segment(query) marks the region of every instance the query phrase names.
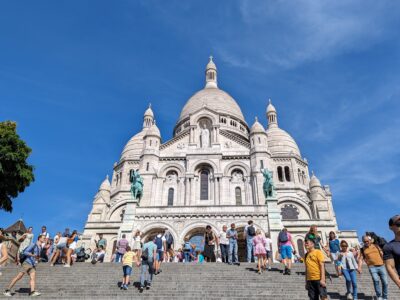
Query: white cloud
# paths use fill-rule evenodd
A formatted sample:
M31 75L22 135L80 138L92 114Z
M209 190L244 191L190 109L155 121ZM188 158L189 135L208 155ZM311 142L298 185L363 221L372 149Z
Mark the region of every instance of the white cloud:
M267 63L271 67L277 67L287 69L293 68L306 62L322 60L326 58L349 52L362 50L380 42L395 32L392 26L388 26L395 18L395 9L397 5L390 2L362 1L262 1L246 0L241 2L240 9L243 24L232 29L227 29L226 39L218 40L217 52L227 62L235 66L252 67L256 66L263 62ZM228 49L240 49L234 53L227 55ZM237 38L232 38L232 30L234 30Z

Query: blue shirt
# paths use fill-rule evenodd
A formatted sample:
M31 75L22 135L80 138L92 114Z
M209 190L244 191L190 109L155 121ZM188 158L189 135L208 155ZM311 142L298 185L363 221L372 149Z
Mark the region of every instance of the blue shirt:
M340 250L339 240L337 239L333 240L330 240L329 243L329 248L331 253L338 253Z
M148 249L148 256L149 260L153 260L153 254L154 250L158 249L157 248L157 245L152 241L150 241L144 244L142 249L142 253L146 250L144 249Z
M238 234L236 230L229 229L227 232L227 235L231 236L229 237L229 241L231 242L236 242L237 240L237 236Z
M27 257L24 262L25 264L25 262L33 266L37 265L36 264L36 259L34 258L40 256L41 248L35 243L36 244L32 244L26 248L23 252L23 254ZM35 256L30 256L33 254Z

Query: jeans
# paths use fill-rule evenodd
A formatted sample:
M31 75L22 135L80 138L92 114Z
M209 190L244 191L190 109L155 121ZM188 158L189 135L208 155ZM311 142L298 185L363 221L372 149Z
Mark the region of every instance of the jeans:
M184 255L185 263L186 263L190 262L190 251L184 251Z
M386 269L384 265L380 266L373 266L369 267L369 270L373 280L374 284L375 291L378 298L381 297L384 299L388 299L388 277ZM382 289L381 291L380 284L380 280L382 283ZM383 289L383 294L382 292Z
M253 258L253 252L254 254L253 248L254 250L253 243L253 237L246 236L248 237L246 237L247 253L247 261L248 263L252 262Z
M153 263L154 263L153 260L146 260L148 261L143 260L142 263L141 268L140 283L143 288L145 280L148 283L146 284L151 284L154 272Z
M351 286L353 287L353 291L352 296L353 294L353 299L357 299L357 281L356 270L354 270L342 269L343 276L344 276L346 281L346 285L347 293L351 293Z
M124 255L120 253L118 252L117 251L115 259L115 263L117 263L121 262L123 256Z
M221 254L221 258L223 263L228 263L228 256L229 248L229 244L220 244Z
M229 264L235 263L239 262L238 261L237 253L238 249L237 241L235 240L230 240L229 243L229 247L228 260Z

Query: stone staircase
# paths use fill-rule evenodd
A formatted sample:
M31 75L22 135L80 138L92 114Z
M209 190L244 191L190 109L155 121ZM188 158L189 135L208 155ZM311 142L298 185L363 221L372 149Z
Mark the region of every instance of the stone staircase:
M154 281L150 290L145 290L141 294L135 285L139 278L138 268L134 268L134 273L131 279L132 284L127 291L120 290L118 286L122 277L122 266L117 264L107 263L94 265L87 263L76 263L70 268L65 268L60 265L52 267L46 264L40 264L37 269L37 289L43 295L39 298L54 299L168 299L172 300L179 299L201 300L208 299L288 299L293 300L308 299L304 286L304 264L294 265L291 276L282 275L282 265L274 264L272 271L257 274L254 264L243 263L239 266L231 266L219 263L211 263L200 265L190 264L164 263L162 267L162 273L154 277ZM373 299L374 291L372 281L367 268L364 266L364 273L358 277L359 299ZM328 292L331 299L345 299L345 284L344 279L334 277L331 284L328 279ZM0 278L0 289L2 290L18 272L19 268L13 265L1 269L3 274ZM29 290L29 283L27 275L16 285L14 298L27 298ZM400 290L390 282L389 291L389 299L400 299ZM332 265L327 265L327 270L334 275L334 269ZM0 298L5 298L1 293Z

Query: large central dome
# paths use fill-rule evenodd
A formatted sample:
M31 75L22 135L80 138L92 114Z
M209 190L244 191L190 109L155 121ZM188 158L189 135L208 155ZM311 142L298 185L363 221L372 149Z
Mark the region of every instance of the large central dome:
M233 116L245 122L244 117L238 104L229 94L224 91L217 88L206 88L199 91L192 96L185 105L182 110L180 116L179 120L182 120L190 115L194 113L203 107L206 107L219 113L228 115Z
M210 60L206 68L206 84L205 88L199 91L192 96L187 102L183 108L180 115L178 123L192 114L196 112L201 108L206 107L218 113L227 115L232 116L242 121L246 124L244 117L240 108L236 101L226 92L218 88L217 83L217 70L215 65L210 56Z

